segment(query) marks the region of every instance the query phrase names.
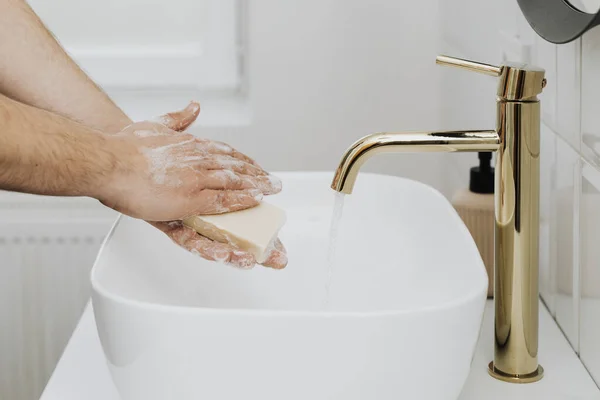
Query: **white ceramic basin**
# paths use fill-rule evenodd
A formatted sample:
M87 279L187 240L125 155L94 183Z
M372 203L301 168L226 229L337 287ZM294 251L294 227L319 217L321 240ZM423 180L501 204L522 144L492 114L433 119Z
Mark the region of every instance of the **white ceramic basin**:
M93 304L101 341L113 378L124 400L317 400L456 399L467 376L478 337L487 290L487 278L481 258L465 226L444 197L428 186L407 179L361 173L353 195L347 196L338 241L338 261L332 278L330 311L321 308L326 291L328 235L334 195L329 188L332 173L281 173L285 191L268 200L287 209L288 221L280 235L288 250L290 262L285 270L277 271L259 267L245 271L205 261L173 245L164 235L143 222L123 217L116 223L100 253L92 273Z

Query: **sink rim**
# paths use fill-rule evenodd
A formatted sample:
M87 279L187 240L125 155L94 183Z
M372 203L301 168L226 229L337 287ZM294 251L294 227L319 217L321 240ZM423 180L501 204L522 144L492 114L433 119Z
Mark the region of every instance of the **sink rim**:
M478 298L485 302L487 295L488 278L484 276L476 278L485 284L479 290L475 289L478 285L473 285L474 289L455 299L437 304L397 310L355 311L315 310L295 310L240 308L221 308L162 304L139 300L121 295L104 287L96 277L100 258L124 216L120 213L102 243L96 256L89 276L92 292L122 306L134 307L150 311L180 314L212 315L217 314L229 316L256 316L260 317L271 316L306 318L378 318L430 313L457 308L474 301ZM407 178L390 174L363 172L362 175L369 176L383 176L406 181L430 191L433 195L442 197L444 201L450 205L446 197L441 194L438 190L422 182ZM276 175L283 174L287 176L300 175L313 175L334 174L330 171L281 171L272 173ZM469 229L462 223L462 228L467 234ZM481 260L481 270L485 273L483 262Z

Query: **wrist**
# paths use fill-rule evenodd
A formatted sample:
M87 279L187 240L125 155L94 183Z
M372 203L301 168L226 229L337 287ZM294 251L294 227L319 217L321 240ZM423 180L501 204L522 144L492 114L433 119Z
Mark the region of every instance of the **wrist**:
M115 209L120 201L119 199L124 190L123 182L126 176L130 174L133 169L132 165L132 160L135 156L134 151L132 151L128 141L119 136L106 134L100 134L100 151L97 153L101 159L99 163L101 167L95 181L88 189L88 196L96 199L106 206Z

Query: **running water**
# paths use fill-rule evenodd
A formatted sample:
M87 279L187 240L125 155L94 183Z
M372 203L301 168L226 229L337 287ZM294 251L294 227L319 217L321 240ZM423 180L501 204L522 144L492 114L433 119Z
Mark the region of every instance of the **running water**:
M336 248L336 243L338 235L339 225L343 212L344 198L345 194L336 192L333 212L331 221L327 262L327 273L325 290L326 290L323 308L327 310L330 300L330 291L335 264Z

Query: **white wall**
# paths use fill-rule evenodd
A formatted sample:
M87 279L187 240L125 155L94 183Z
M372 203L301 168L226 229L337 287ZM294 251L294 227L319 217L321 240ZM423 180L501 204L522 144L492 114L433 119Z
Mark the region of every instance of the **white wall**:
M198 134L227 141L254 157L270 170L334 170L343 151L354 141L364 135L383 130L427 130L440 128L438 91L441 68L435 65L439 37L437 2L402 2L387 0L364 1L358 0L310 0L292 3L273 0L249 2L248 10L247 103L250 112L234 111L231 120L222 121L214 117L221 111L210 96L199 99L205 106L199 125L207 118L212 123L194 129ZM367 168L401 175L425 181L437 187L441 186L439 156L405 155L382 157L369 164ZM149 112L133 107L124 95L122 104L136 116L150 116ZM149 105L153 113L181 105L165 99L164 107Z
M438 48L439 27L437 3L384 0L315 0L295 1L261 0L247 3L246 67L247 91L217 95L207 93L199 99L203 103L202 121L192 129L197 134L226 141L253 156L270 170L333 170L345 148L361 136L381 130L428 130L440 128L439 90L441 71L434 63ZM8 252L17 254L0 268L0 282L9 287L14 283L19 290L0 290L0 304L11 304L15 307L0 307L1 332L0 351L3 360L9 360L5 367L18 366L10 375L19 379L0 378L0 399L33 400L40 391L76 319L87 290L87 272L92 264L85 252L76 260L65 261L65 272L80 268L83 273L71 276L41 272L56 270L58 255L49 255L35 260L34 268L19 247L6 243ZM365 169L401 175L423 181L439 188L444 187L444 158L440 155L403 155L381 157L369 163ZM181 107L181 93L174 95L167 90L153 96L152 92L119 93L117 100L135 117L147 117ZM57 219L51 205L52 199L37 205L38 220L45 224L65 225L65 219ZM60 287L63 299L74 293L74 303L68 312L52 287ZM23 223L23 237L40 236L34 225ZM27 320L35 323L23 326L21 313L13 310L27 310ZM72 205L74 218L78 221L77 205ZM55 321L61 321L61 329L52 328ZM82 223L72 221L64 230ZM24 334L27 340L16 340ZM80 260L89 260L80 266Z

